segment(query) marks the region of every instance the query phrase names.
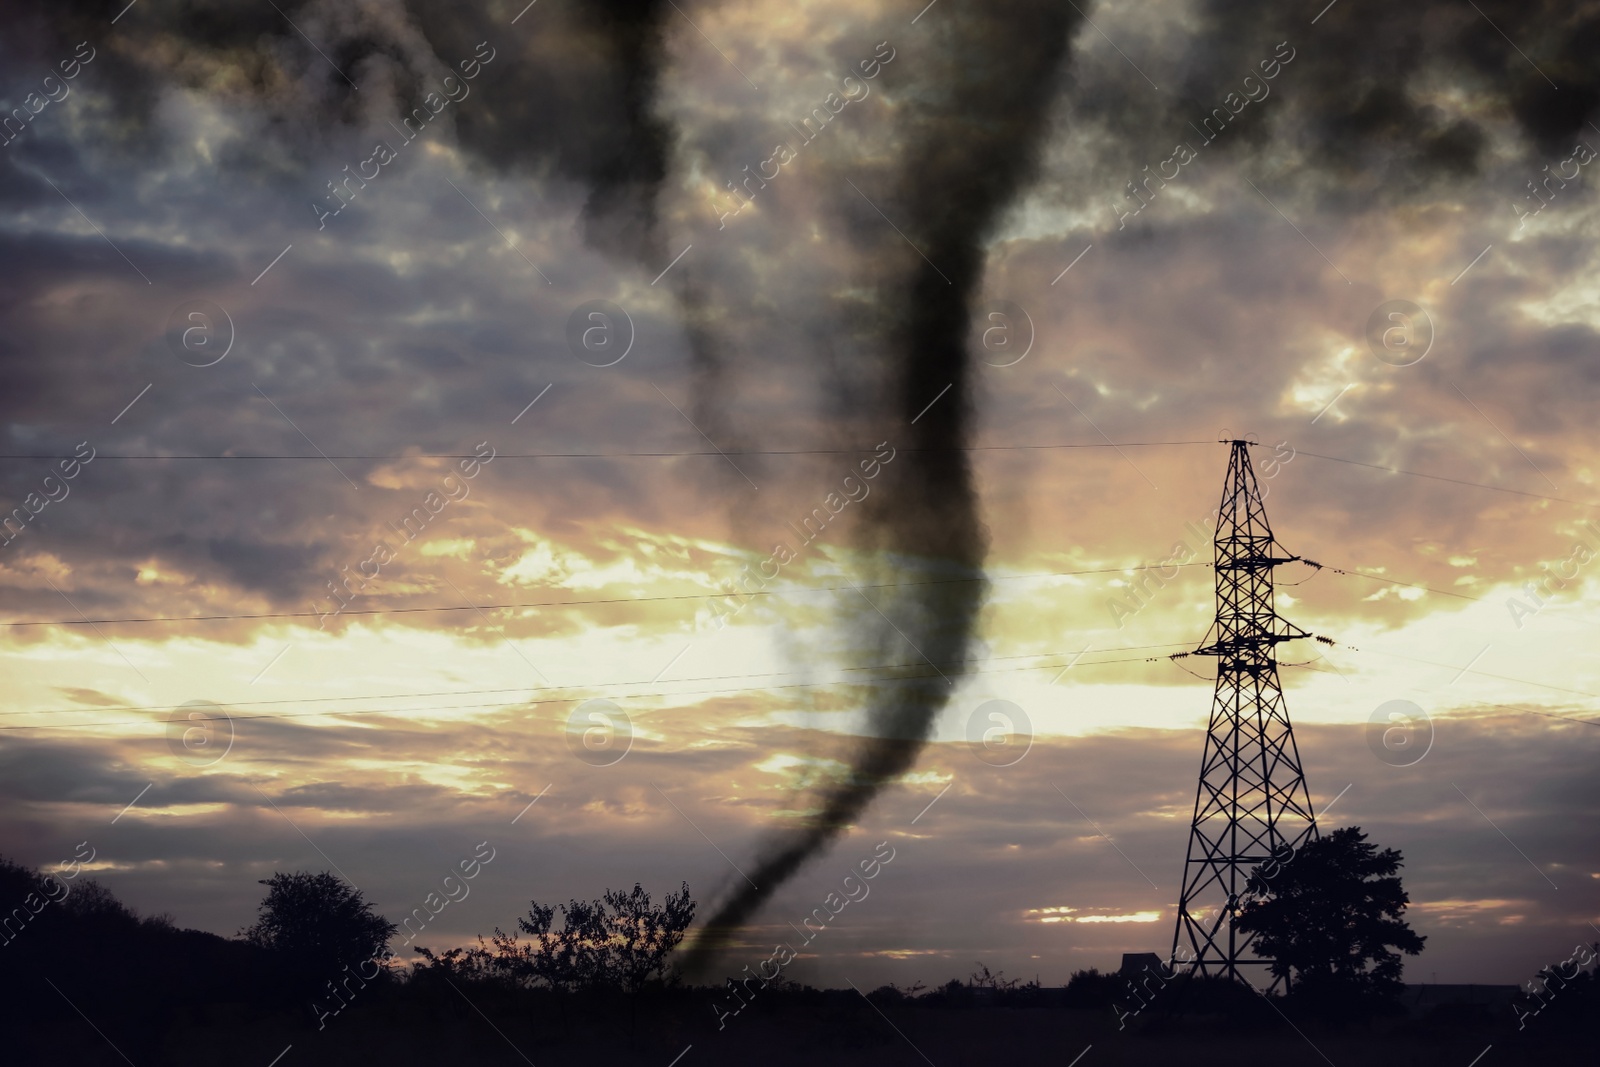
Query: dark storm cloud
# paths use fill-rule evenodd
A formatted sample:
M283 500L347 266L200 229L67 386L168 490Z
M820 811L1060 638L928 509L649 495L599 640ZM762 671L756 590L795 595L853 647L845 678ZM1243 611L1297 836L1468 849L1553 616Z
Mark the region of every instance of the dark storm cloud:
M304 165L361 129L385 130L377 119L410 114L432 92L461 93L463 72L486 73L473 107L454 109L442 121L456 126L461 145L494 171L564 179L587 190L582 222L590 244L619 255L655 257L655 191L665 175L669 127L652 109L663 58L661 23L668 6L660 0L620 0L603 4L548 3L533 11L508 3L463 5L429 1L359 6L316 0L240 9L224 0L189 0L133 12L111 32L106 3L29 4L17 16L33 33L23 34L19 62L41 63L82 37L103 43L107 56L93 71L100 85L114 88L120 139L147 156L159 155L166 132L154 114L162 89L176 85L262 106L269 120L262 144L242 140L230 146L228 163L286 183L294 168L282 154Z
M43 740L12 733L0 751L0 763L5 767L4 788L8 802L14 806L44 803L67 804L124 804L149 782L148 777L137 781L138 772L127 766L108 766L104 758L111 746L64 745L52 740Z
M582 216L587 242L610 253L656 262L660 253L656 228L656 191L666 174L670 128L653 109L664 55L662 22L670 6L660 0L616 0L610 3L569 5L538 13L539 29L520 50L509 80L500 82L493 106L471 112L458 126L463 145L495 170L535 174L552 172L589 189ZM453 54L492 34L489 25L481 23L470 30L458 7L444 4L417 4L417 19L441 53Z
M1202 0L1181 31L1102 4L1106 29L1133 61L1101 47L1098 63L1082 64L1062 105L1074 134L1073 159L1060 158L1069 174L1094 181L1067 184L1061 194L1072 199L1121 197L1125 181L1140 182L1183 141L1203 154L1250 161L1250 170L1268 173L1285 193L1315 200L1325 209L1355 215L1448 194L1488 166L1498 126L1509 125L1520 134L1519 150L1530 160L1570 148L1573 137L1588 135L1600 100L1600 74L1586 58L1600 37L1600 5L1502 0L1472 6L1441 1L1418 3L1281 4L1254 0ZM1223 132L1199 128L1219 108Z
M47 172L99 222L153 217L180 226L185 217L136 186L89 177L119 142L111 134L134 122L131 148L172 159L182 145L158 116L159 86L193 87L237 106L249 135L226 142L217 172L225 187L184 204L232 234L247 233L255 217L237 206L269 150L297 160L279 185L303 198L345 162L364 125L397 113L480 40L490 39L504 54L485 68L472 97L447 111L458 143L482 163L486 177L505 172L538 183L553 175L573 185L567 198L589 204L587 220L634 220L616 232L647 232L664 128L649 94L659 75L660 5L640 3L601 10L541 4L511 28L514 4L458 10L426 5L361 18L318 3L284 7L289 17L316 36L335 64L363 84L364 100L270 8L237 17L224 5L198 3L172 8L135 8L106 36L110 6L37 7L24 23L37 31L8 38L25 66L95 33L108 42L78 80L79 92L8 150L6 191L36 211L54 210L76 226L74 213L33 171L40 161L63 164ZM1360 165L1375 189L1409 167L1432 182L1431 156L1410 158L1412 142L1394 123L1340 118L1342 108L1372 115L1391 113L1356 99L1403 99L1402 118L1427 107L1425 73L1437 69L1491 102L1536 97L1541 77L1476 14L1434 6L1374 10L1341 4L1311 27L1309 13L1247 3L1205 7L1196 32L1188 37L1153 30L1148 49L1130 49L1164 89L1152 90L1121 59L1078 67L1064 103L1066 133L1097 136L1088 158L1103 166L1107 184L1079 183L1072 196L1103 200L1144 165L1169 151L1167 126L1183 132L1198 106L1211 107L1284 38L1298 50L1266 101L1252 105L1207 153L1259 154L1266 161L1287 150L1300 162L1294 181L1316 184L1324 171L1349 186L1347 170ZM548 381L517 360L518 344L561 357L564 301L530 310L478 283L490 273L449 277L438 271L401 272L369 260L307 266L292 300L239 310L241 349L261 335L275 338L262 350L275 373L226 376L230 363L206 380L187 375L183 416L163 439L152 435L132 443L201 451L244 448L238 411L250 411L264 448L304 449L304 440L254 394L254 380L327 450L359 452L423 437L427 448L460 448L465 414L482 406L481 392L534 394ZM78 511L74 502L38 520L81 565L108 516L120 516L117 552L127 564L148 556L269 597L271 560L282 560L274 605L295 607L364 544L334 549L328 517L348 511L344 483L329 469L326 485L301 465L280 473L254 472L235 464L218 474L118 472L116 506ZM140 405L151 407L187 372L158 342L166 307L151 308L139 348L129 341L120 311L98 311L84 298L60 312L44 298L98 277L122 289L126 301L143 300L141 281L99 236L82 226L82 236L48 238L13 232L9 252L23 281L9 288L17 328L4 339L14 378L12 431L17 451L72 444L93 420L104 423L153 376L157 384ZM856 417L870 416L894 385L850 370L886 327L868 305L839 301L824 315L777 314L834 379L830 403ZM175 275L187 286L208 277L243 287L283 246L254 233L248 262L222 251L146 238L118 237L119 247L164 285ZM1563 59L1588 30L1585 11L1484 8L1563 88L1563 100L1581 98L1586 70ZM385 174L392 190L439 200L438 222L406 235L421 243L482 223L468 204ZM722 108L694 136L709 146L722 145L730 164L757 143L760 123ZM589 467L580 484L615 489L610 499L656 499L639 489L657 478L654 470ZM175 492L196 496L188 523L224 528L171 530L174 514L142 515L134 501ZM582 407L545 405L539 414L560 430L547 439L580 442L595 426ZM445 307L470 296L494 303L401 332L383 324L397 314ZM335 221L352 239L375 239L379 201L369 198ZM705 347L718 344L719 317L741 306L725 299L690 316L689 328ZM1211 347L1260 360L1226 335L1255 329L1243 301ZM827 135L849 136L856 108L886 106L891 65L878 98L851 107ZM839 265L798 263L784 259L801 290ZM280 502L229 523L227 496ZM281 197L287 241L310 219L293 197ZM847 38L828 44L834 67L844 67L867 51ZM1244 292L1270 279L1274 271L1260 255L1238 280ZM1568 327L1561 358L1577 362L1589 332ZM363 407L394 409L406 409L385 425L351 417ZM438 387L426 398L407 387L410 372L428 373ZM26 473L8 467L8 496L17 499L28 490ZM850 209L855 227L865 231L878 217L859 200ZM776 262L784 250L747 232L739 237ZM222 545L221 559L191 552L191 536ZM625 395L630 411L660 402L649 389ZM117 99L116 119L95 119L103 97ZM64 330L76 339L51 362L36 353L61 346ZM837 162L823 146L806 148L806 160ZM762 194L808 208L780 185ZM71 409L75 414L42 426L41 413ZM861 185L881 204L883 190L852 170ZM1467 332L1489 357L1491 332ZM1174 372L1170 360L1156 360L1152 380ZM1221 303L1215 294L1192 309L1204 316ZM126 378L96 372L101 366L129 367ZM383 502L403 512L414 502L396 497ZM118 426L137 430L143 411ZM696 414L719 406L701 396ZM374 505L370 526L387 516ZM910 416L910 399L892 402ZM916 59L910 44L900 69ZM276 269L291 277L292 259ZM697 478L715 468L695 464ZM938 405L923 424L942 418ZM108 469L91 472L105 485ZM812 102L796 98L792 113ZM679 267L693 277L692 259Z
M82 257L29 258L31 270L19 274L8 336L16 385L7 395L11 451L26 455L68 454L85 438L102 453L261 453L311 456L305 463L121 463L108 457L86 468L68 499L42 513L7 551L12 564L45 550L70 559L85 577L101 577L82 605L106 606L126 593L136 564L183 573L214 583L299 611L342 566L353 566L436 485L449 464L434 461L427 476L406 472L397 486L366 483L377 463L339 460L340 468L363 485L360 495L316 453L381 455L417 450L470 453L484 439L499 451L609 451L620 446L573 398L608 393L613 410L657 406L657 395L579 364L566 352L562 326L572 296L538 293L535 305L490 283L498 264L480 253L462 262L434 261L406 273L354 262L328 268L289 261L274 268L291 292L250 290L248 274L203 291L228 307L239 339L228 360L203 371L181 364L162 339L168 311L186 297L163 281L154 300L124 263L121 276L83 270ZM613 510L659 477L663 461L630 464L503 460L475 482L469 511L492 499L504 515L507 496L527 499L515 486L529 472L561 478L577 472L574 495L545 503L554 530ZM43 460L6 465L6 495L15 506L52 468ZM640 415L638 446L675 447L688 429ZM670 329L658 314L635 307L643 366ZM534 414L512 429L510 420L547 385L553 386ZM463 203L464 220L448 216L425 231L444 240L443 225L483 221ZM434 538L456 528L462 514L451 512L435 523ZM395 318L421 313L429 322L416 328L398 327ZM257 271L283 249L257 245ZM148 385L152 387L114 428L108 423ZM55 616L43 581L37 617ZM505 397L502 409L485 406L484 395ZM77 238L55 244L93 253ZM191 606L136 614L195 613ZM416 389L417 374L429 375L430 389ZM101 284L115 299L82 290ZM472 532L491 539L496 531L480 525ZM142 330L129 331L127 307ZM420 564L414 553L396 568ZM95 215L101 201L81 201Z
M1316 247L1225 165L1182 178L1202 208L1158 195L1135 228L1092 230L1069 240L1019 238L998 249L986 289L1029 307L1046 356L984 378L996 397L991 407L1037 425L1066 417L1060 436L1094 440L1089 420L1115 440L1213 439L1223 427L1260 434L1259 466L1275 445L1510 489L1499 492L1301 456L1273 483L1268 511L1299 553L1335 566L1353 565L1449 591L1477 595L1495 583L1537 577L1539 563L1567 553L1586 508L1544 503L1521 492L1586 502L1589 458L1578 429L1590 422L1596 396L1595 327L1583 307L1593 260L1586 234L1595 202L1588 181L1568 185L1540 222L1519 235L1512 205L1538 170L1517 154L1411 212L1363 219L1281 205ZM1159 491L1116 456L995 453L982 459L985 489L1061 476L1087 481L1073 544L1117 560L1135 529L1139 561L1164 559L1188 518L1212 509L1221 460L1204 447L1129 452ZM1437 338L1427 358L1405 368L1379 362L1364 334L1377 305L1397 296L1426 304ZM1363 603L1379 587L1324 574L1300 593L1319 609L1395 620L1471 604L1443 597ZM993 525L1018 543L1017 528L1061 521L1058 507L1022 493ZM1094 251L1054 290L1049 281L1090 241ZM1015 420L986 428L984 440L1013 441ZM1080 407L1080 416L1051 388L1052 380ZM1318 250L1352 280L1347 286ZM1452 284L1491 243L1492 251Z

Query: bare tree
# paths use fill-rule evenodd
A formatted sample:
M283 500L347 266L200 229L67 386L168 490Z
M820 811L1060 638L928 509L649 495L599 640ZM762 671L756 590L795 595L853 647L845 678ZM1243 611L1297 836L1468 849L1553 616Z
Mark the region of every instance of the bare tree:
M601 917L607 940L604 969L608 981L629 993L637 993L655 979L671 985L677 977L668 970L667 958L681 942L694 916L695 906L686 881L678 894L668 894L660 907L652 907L650 895L637 883L631 892L607 891L604 900L608 912Z
M696 908L687 883L657 906L637 882L631 891L608 890L600 900L570 900L567 904L550 906L531 900L528 914L518 920L518 930L532 938L528 941L496 929L492 941L496 948L495 966L503 975L531 984L540 982L557 991L612 989L635 995L655 982L670 984L677 978L667 964L671 953L682 942Z

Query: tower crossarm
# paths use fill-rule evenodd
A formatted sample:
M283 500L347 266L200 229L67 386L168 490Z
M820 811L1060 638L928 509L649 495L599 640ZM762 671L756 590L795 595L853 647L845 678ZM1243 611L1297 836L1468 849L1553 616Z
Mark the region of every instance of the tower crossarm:
M1213 564L1217 570L1242 570L1251 572L1269 569L1281 564L1301 561L1303 557L1297 556L1274 557L1270 556L1249 556L1226 559Z
M1280 633L1258 632L1208 644L1195 650L1192 654L1225 657L1240 657L1248 653L1260 653L1277 645L1288 641L1313 636L1296 628L1294 633Z

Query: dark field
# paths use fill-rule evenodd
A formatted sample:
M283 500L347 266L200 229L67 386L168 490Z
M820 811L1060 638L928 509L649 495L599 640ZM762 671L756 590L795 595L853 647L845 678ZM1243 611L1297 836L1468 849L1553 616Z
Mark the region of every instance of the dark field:
M643 1065L693 1067L700 1064L843 1065L934 1063L938 1067L997 1064L1118 1065L1169 1063L1224 1065L1333 1063L1339 1067L1456 1067L1589 1062L1595 1041L1589 1015L1531 1020L1520 1034L1509 1011L1504 1020L1479 1010L1439 1011L1425 1019L1388 1019L1339 1027L1303 1021L1298 1032L1280 1020L1191 1017L1135 1022L1120 1032L1111 1009L885 1004L880 1010L851 990L768 995L717 1030L710 991L678 991L639 1008L631 1037L627 1004L558 1005L469 986L448 994L398 987L378 990L319 1029L290 1012L270 1016L224 1005L131 1018L109 1013L98 1021L104 1037L67 1009L27 1020L34 1044L20 1063L268 1066L282 1052L281 1067L310 1064Z

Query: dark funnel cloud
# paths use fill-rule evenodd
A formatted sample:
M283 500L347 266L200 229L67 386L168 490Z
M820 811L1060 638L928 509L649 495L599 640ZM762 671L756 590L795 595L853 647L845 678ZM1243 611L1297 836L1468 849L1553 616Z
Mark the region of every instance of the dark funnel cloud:
M842 602L855 654L870 662L921 662L920 676L868 691L865 730L842 780L822 791L808 825L768 841L749 875L717 909L689 954L690 972L703 970L782 884L854 822L888 783L912 767L960 676L985 590L981 569L987 545L968 456L974 416L972 368L966 346L988 238L1022 186L1032 177L1077 17L1071 6L1037 0L1011 0L980 5L951 5L926 27L927 40L904 57L892 164L861 188L871 205L842 182L841 202L859 234L882 234L874 203L903 229L920 254L891 232L866 255L885 268L872 280L875 306L861 314L875 323L878 391L854 412L857 425L877 428L898 450L855 530L875 599ZM725 345L700 349L701 359L714 360ZM725 411L735 398L717 395L709 400ZM715 385L722 376L706 372L701 380Z

